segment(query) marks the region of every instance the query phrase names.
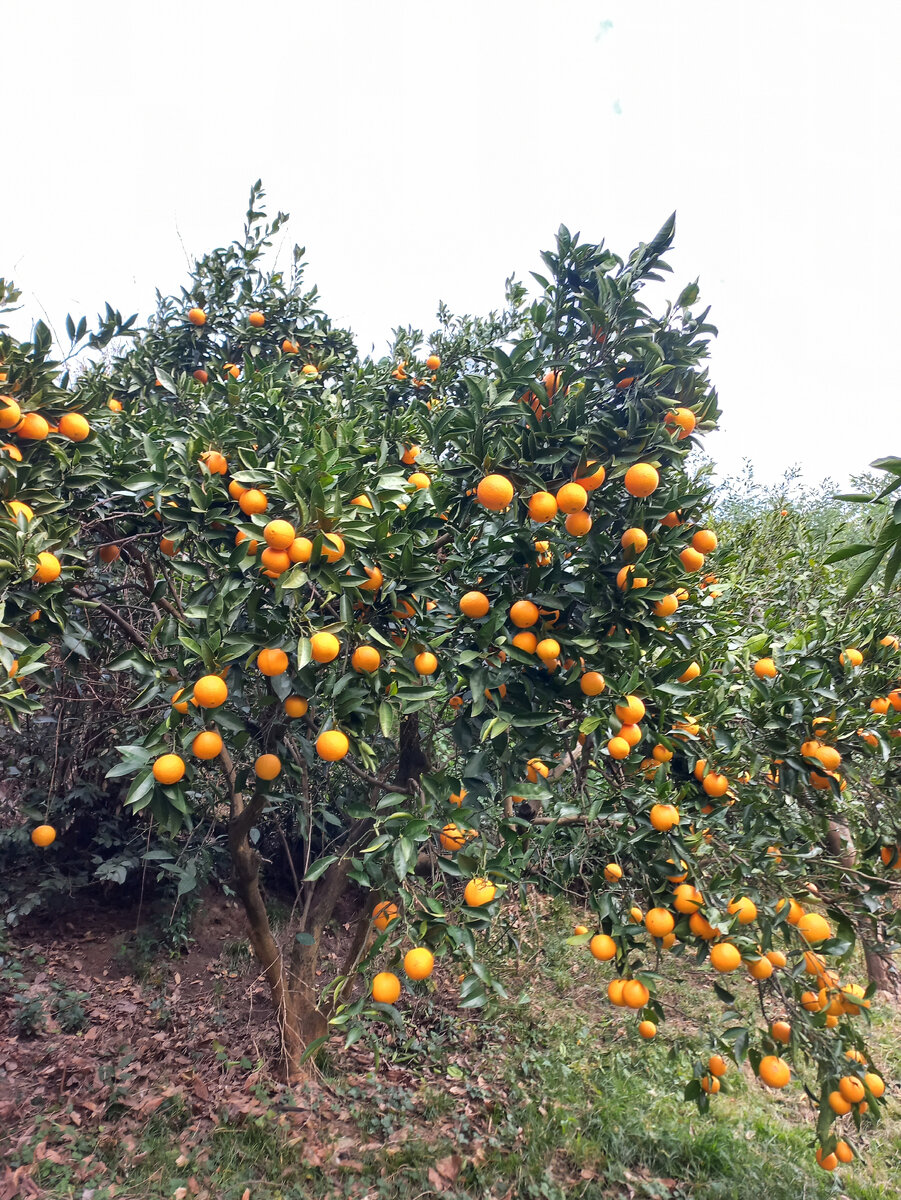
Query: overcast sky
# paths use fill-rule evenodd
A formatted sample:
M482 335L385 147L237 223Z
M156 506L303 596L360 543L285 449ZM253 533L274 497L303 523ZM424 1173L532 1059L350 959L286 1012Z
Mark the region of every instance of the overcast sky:
M43 316L61 330L66 313L93 315L107 299L124 312L151 310L154 287L173 292L183 281L187 258L239 235L250 183L262 176L271 206L293 214L286 241L307 245L311 273L333 318L355 330L361 348L382 350L391 326L410 323L430 329L439 298L458 311L483 311L501 304L506 275L528 276L561 223L624 254L678 210L671 294L697 275L720 332L712 364L724 411L722 430L706 443L722 471L733 471L747 455L765 479L798 462L812 481L827 475L843 480L883 453L901 453L898 369L892 365L901 174L899 167L901 6L890 0L756 0L755 4L669 0L378 2L179 2L47 4L10 0L4 11L5 171L0 197L0 272L22 286L28 318Z

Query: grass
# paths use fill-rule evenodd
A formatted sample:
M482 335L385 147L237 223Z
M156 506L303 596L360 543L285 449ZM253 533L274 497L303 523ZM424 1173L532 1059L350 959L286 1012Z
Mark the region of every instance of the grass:
M83 1194L69 1163L86 1154L95 1154L94 1200L105 1200L112 1180L116 1196L137 1200L204 1193L219 1200L277 1200L353 1197L377 1200L438 1196L451 1200L753 1200L896 1200L901 1159L901 1124L892 1114L862 1137L864 1160L832 1177L814 1165L813 1117L799 1086L770 1094L734 1065L706 1116L681 1098L694 1052L706 1055L697 1027L716 1031L720 1010L716 1000L674 977L665 992L682 1015L664 1023L651 1044L637 1038L635 1018L599 1000L610 971L593 965L589 973L571 948L551 944L529 970L532 1004L510 1007L489 1024L419 1000L415 1041L384 1041L384 1069L367 1080L347 1078L340 1060L326 1066L322 1091L341 1111L343 1140L327 1143L328 1121L300 1126L272 1105L238 1123L223 1121L185 1144L184 1131L191 1115L177 1099L155 1113L129 1150L114 1125L91 1133L48 1119L12 1164L27 1160L39 1138L68 1151L38 1163L34 1178L52 1198ZM871 1041L881 1062L899 1066L899 1034L894 1012L886 1007L874 1022ZM432 1068L429 1081L421 1076L424 1062Z

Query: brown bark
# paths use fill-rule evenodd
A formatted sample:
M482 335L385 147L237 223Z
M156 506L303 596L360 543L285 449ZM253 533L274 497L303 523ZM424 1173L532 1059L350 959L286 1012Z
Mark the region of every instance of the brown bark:
M339 849L339 855L318 880L299 886L308 889L301 923L303 940L295 940L286 962L273 935L259 885L260 857L247 838L266 804L258 792L246 803L235 787L235 769L225 749L221 757L230 797L229 848L235 871L236 890L247 914L250 942L267 979L280 1030L284 1063L290 1076L303 1070L303 1056L313 1042L327 1034L330 1013L348 991L371 925L368 915L360 912L351 946L341 973L348 976L339 996L324 1005L319 995L316 973L322 937L346 888L352 854L371 834L373 823L368 817L352 823ZM402 720L400 731L400 755L396 778L398 789L415 786L427 764L420 737L418 719L415 715ZM383 779L371 778L373 799L386 785Z
M876 985L877 990L897 996L899 991L898 971L894 964L891 952L885 949L877 918L867 922L868 929L857 929L863 949L869 982ZM849 829L844 822L831 818L828 827L826 841L830 851L844 867L853 868L857 862L857 855Z
M297 1008L286 984L283 957L273 934L259 885L260 857L249 841L248 835L265 804L258 793L245 805L243 797L236 791L234 766L227 751L223 749L220 755L230 797L230 818L228 832L228 845L235 873L235 887L247 915L249 940L267 981L280 1033L284 1060L288 1065L298 1063L306 1045L302 1023L298 1018Z

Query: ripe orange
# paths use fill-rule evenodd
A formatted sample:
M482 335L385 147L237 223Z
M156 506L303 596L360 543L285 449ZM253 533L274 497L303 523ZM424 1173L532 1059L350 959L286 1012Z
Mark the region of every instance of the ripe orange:
M784 968L787 964L787 959L784 953L779 950L770 950L766 952L766 956L775 968Z
M650 810L649 819L653 828L660 832L667 832L679 824L680 818L678 809L672 804L655 803Z
M623 994L626 981L621 979L615 979L610 981L607 989L608 997L615 1006L621 1007L625 1005Z
M759 679L768 678L776 678L778 671L775 662L771 657L766 657L757 660L753 666L754 673Z
M200 462L204 464L210 474L226 475L228 464L226 458L220 453L216 451L208 450L200 456Z
M308 711L309 705L307 699L299 696L290 696L285 699L283 706L284 711L288 717L294 719L304 717Z
M284 550L276 550L267 546L260 555L261 564L267 575L274 578L284 573L289 569L291 562L289 555Z
M384 578L382 572L377 566L369 567L363 567L364 571L368 577L367 582L359 585L360 590L369 591L373 592L378 590L382 583ZM294 546L299 541L306 539L295 539Z
M58 578L61 572L61 564L59 560L54 554L47 552L40 552L37 557L37 568L32 578L39 583L44 584L53 582Z
M752 979L760 981L769 978L773 973L774 968L771 962L765 955L757 959L746 962L749 974Z
M359 673L371 673L377 671L381 663L381 655L374 645L361 645L352 653L351 662L353 669Z
M737 899L733 899L728 906L728 912L732 915L738 917L739 924L744 925L750 924L757 918L758 912L756 904L749 898L745 896Z
M706 1075L701 1078L700 1083L701 1088L705 1093L712 1094L717 1094L722 1087L718 1078Z
M649 933L654 937L661 938L672 932L675 926L675 921L671 913L663 907L656 907L649 910L645 917L645 925Z
M554 660L559 657L561 649L559 643L553 638L544 638L537 643L536 652L539 658L546 663Z
M421 651L414 659L414 666L417 672L421 675L431 675L437 670L438 662L436 657L433 653L426 651Z
M638 1026L638 1031L641 1037L647 1040L653 1039L656 1035L657 1027L655 1023L649 1020L642 1020Z
M311 649L313 661L323 664L333 661L340 651L340 642L333 634L326 632L319 632L312 635L311 639Z
M319 757L326 761L332 762L341 760L347 755L349 748L349 741L345 734L338 730L331 730L320 733L316 741L316 750Z
M679 430L678 440L683 440L691 434L696 424L696 419L692 410L684 407L678 407L667 412L664 417L664 423L672 434Z
M407 952L403 961L405 971L409 978L416 981L428 978L434 969L434 957L431 951L424 947L418 947Z
M20 439L40 441L46 439L50 431L49 424L43 416L31 411L23 416L20 423L12 430Z
M593 460L588 460L585 465L585 473L580 473L577 467L572 480L581 486L588 492L594 491L602 485L606 476L605 468Z
M539 607L529 600L521 600L514 603L510 608L509 615L513 624L522 630L532 626L539 620Z
M819 914L814 912L807 912L800 919L797 924L798 931L807 942L814 944L824 941L832 936L832 930L827 920Z
M13 443L5 443L0 446L0 451L5 452L12 460L19 462L23 462L23 457L20 450ZM2 410L0 410L0 414L2 414Z
M630 754L631 748L628 742L620 736L614 736L607 742L607 749L610 757L617 761L621 761L627 758Z
M336 533L324 533L322 540L322 555L328 563L333 563L339 560L344 555L346 548L345 543L342 537Z
M728 1065L722 1056L718 1054L713 1054L708 1060L708 1070L711 1075L717 1078L721 1078L727 1073Z
M413 473L407 478L407 483L418 490L425 490L430 488L431 482L430 477L423 472L418 471Z
M698 889L692 885L684 883L674 889L673 907L679 912L684 914L697 915L699 909L704 903L702 895Z
M480 591L471 591L464 594L459 601L459 607L463 614L473 619L484 617L490 609L490 602L488 597Z
M10 396L0 396L0 429L8 430L19 424L21 417L21 409L17 402Z
M556 502L559 510L566 514L572 514L584 510L587 504L588 496L586 489L577 483L568 483L561 486L556 493Z
M16 522L19 515L23 516L26 523L31 521L34 517L34 512L30 505L22 501L16 500L7 501L7 506L12 515L12 520Z
M86 418L81 413L66 413L59 419L58 430L61 435L76 443L84 441L90 434L91 428Z
M205 325L207 318L205 313L200 307L192 307L187 314L189 322L198 327Z
M779 1057L772 1055L767 1055L762 1058L759 1065L759 1078L770 1087L778 1089L787 1085L791 1076L790 1066Z
M854 1152L848 1143L842 1139L839 1139L836 1144L834 1154L837 1160L842 1163L847 1164L853 1161L854 1157Z
M468 839L466 830L452 822L450 822L443 827L439 835L439 842L442 848L449 853L454 853L463 847L466 843Z
M864 1076L864 1082L866 1087L874 1098L879 1099L884 1095L885 1089L885 1083L881 1076L873 1072L867 1072Z
M265 316L261 311L255 310L248 315L248 323L255 328L260 328L264 326L265 322Z
M253 515L263 513L268 506L268 501L264 493L260 489L252 488L243 492L238 501L240 509L247 515Z
M375 1002L392 1005L397 1001L401 993L401 984L399 978L391 972L380 972L373 978L372 989L372 997Z
M620 540L621 547L626 550L632 549L635 554L639 554L648 546L648 537L644 530L637 527L633 527L626 530L623 534Z
M557 501L553 495L546 491L539 491L531 496L528 502L528 508L530 519L537 523L544 523L551 520L557 515L558 509Z
M30 836L34 845L41 848L45 848L51 844L56 838L56 831L54 827L48 824L43 824L34 828Z
M625 699L615 706L615 712L618 719L624 724L636 724L642 720L646 714L646 709L644 703L639 697L629 694Z
M778 901L775 907L777 913L781 912L788 903L788 909L787 922L793 925L797 925L804 914L804 910L800 904L794 899L787 900L783 898Z
M741 954L737 947L729 942L720 942L711 947L710 956L711 963L716 970L722 973L728 973L737 969L741 964Z
M287 551L295 539L295 529L290 523L284 520L273 520L266 525L263 531L263 536L270 548L281 551Z
M692 572L700 570L704 562L704 556L691 546L686 546L679 554L680 561L686 570Z
M514 489L512 483L505 476L498 474L489 474L480 481L476 490L477 499L485 508L498 513L510 505L514 495Z
M649 996L649 992L646 986L639 980L631 979L624 983L622 995L624 1003L629 1007L635 1009L642 1008L648 1002Z
M646 576L640 576L636 574L636 568L632 565L627 565L619 569L616 579L617 586L622 590L642 588L648 586L649 581Z
M110 564L115 561L120 557L121 551L119 546L114 544L107 544L100 547L98 551L98 557L104 564Z
M716 534L711 530L699 530L693 535L691 544L694 549L703 554L711 553L717 549L718 541Z
M178 754L168 753L156 759L153 765L152 772L156 780L163 785L171 785L177 783L183 778L186 768L183 760Z
M669 761L673 758L673 751L661 744L656 744L652 751L652 757L659 763L665 763Z
M706 794L712 798L720 798L725 794L729 787L729 779L724 775L711 771L703 778L702 787Z
M772 1023L770 1030L771 1036L777 1041L785 1045L789 1044L791 1033L791 1026L787 1021L781 1020L777 1020Z
M122 403L117 399L113 397L110 397L107 402L107 406L109 410L115 413L122 412L123 408Z
M690 682L700 675L701 669L699 663L692 661L683 673L678 678L679 682L684 683Z
M524 631L515 635L512 640L512 644L527 654L534 654L536 649L538 640L535 634L529 631Z
M627 492L637 498L645 498L651 495L659 485L660 480L658 471L652 465L645 463L637 463L627 469L624 479L624 485Z
M602 694L606 687L605 679L598 671L589 671L581 675L580 682L580 690L587 696L596 696Z
M712 925L701 913L696 911L691 914L689 921L690 929L696 936L701 938L706 941L711 941L718 936L721 931Z
M426 358L426 367L431 371L436 371L440 368L441 360L439 356L433 353Z
M834 747L820 744L813 749L810 756L816 758L827 771L836 771L841 764L842 760L840 753Z
M600 961L608 961L614 958L616 954L616 944L612 938L606 934L600 933L592 937L589 943L589 948L593 956Z
M204 708L215 708L224 703L228 696L228 688L224 680L219 675L209 674L198 679L193 688L193 698L197 705Z
M159 543L160 551L165 555L172 558L176 553L176 546L175 541L167 537L162 537Z
M655 615L661 617L668 617L674 614L678 607L679 602L675 594L668 594L654 604L653 609Z
M854 667L860 666L863 661L863 656L861 652L855 648L845 648L839 656L839 660L842 665L850 665Z
M287 654L283 650L276 648L266 648L259 651L256 660L257 669L265 676L272 677L284 674L288 668L289 662Z
M581 537L586 535L590 532L593 523L591 518L585 510L579 512L573 513L567 516L564 523L567 532L576 537Z
M834 1152L824 1156L822 1147L818 1146L816 1152L816 1161L820 1167L829 1172L834 1171L838 1164L838 1159Z
M195 757L204 760L210 760L218 756L224 746L221 736L216 731L204 731L197 734L192 742L192 752Z
M609 882L617 882L623 877L623 869L616 862L611 862L606 865L604 869L604 873L605 879Z
M299 351L299 345L287 338L283 340L281 347L283 353L287 355L296 355Z
M270 781L276 778L281 770L281 761L275 754L269 753L265 753L257 758L254 765L254 771L258 778L265 781Z
M838 1089L841 1095L848 1103L853 1104L858 1103L865 1099L865 1090L863 1082L856 1076L843 1076L839 1081Z
M531 758L527 764L527 777L530 782L537 782L539 777L547 778L551 769L538 758Z
M311 540L305 537L296 537L293 541L288 549L288 554L292 563L306 563L310 561L312 553L313 544ZM365 590L376 590L369 588L367 584L360 584L361 588ZM371 574L368 568L364 568L367 574ZM379 571L379 585L381 582L381 575ZM372 569L377 571L377 568Z
M373 922L377 929L384 931L392 921L398 918L399 914L398 906L394 902L388 901L377 902L373 910Z

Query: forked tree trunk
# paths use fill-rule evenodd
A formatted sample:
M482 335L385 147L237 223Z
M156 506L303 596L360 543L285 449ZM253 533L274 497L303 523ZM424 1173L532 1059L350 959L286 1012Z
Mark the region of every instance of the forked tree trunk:
M256 792L247 803L237 789L235 768L226 750L220 756L230 797L229 849L235 873L235 887L246 912L250 943L268 984L280 1034L282 1061L289 1077L299 1074L304 1068L303 1057L313 1043L326 1035L332 1010L351 991L354 972L364 950L372 922L367 911L359 910L355 930L341 973L349 978L329 1007L322 1004L316 973L322 937L346 888L352 853L371 834L372 820L362 818L351 825L339 851L339 856L315 883L304 885L314 889L304 908L300 941L294 941L289 957L285 958L274 936L260 888L260 855L249 842L250 831L261 815L266 802ZM419 780L428 763L421 746L417 716L402 720L396 787L406 789Z

